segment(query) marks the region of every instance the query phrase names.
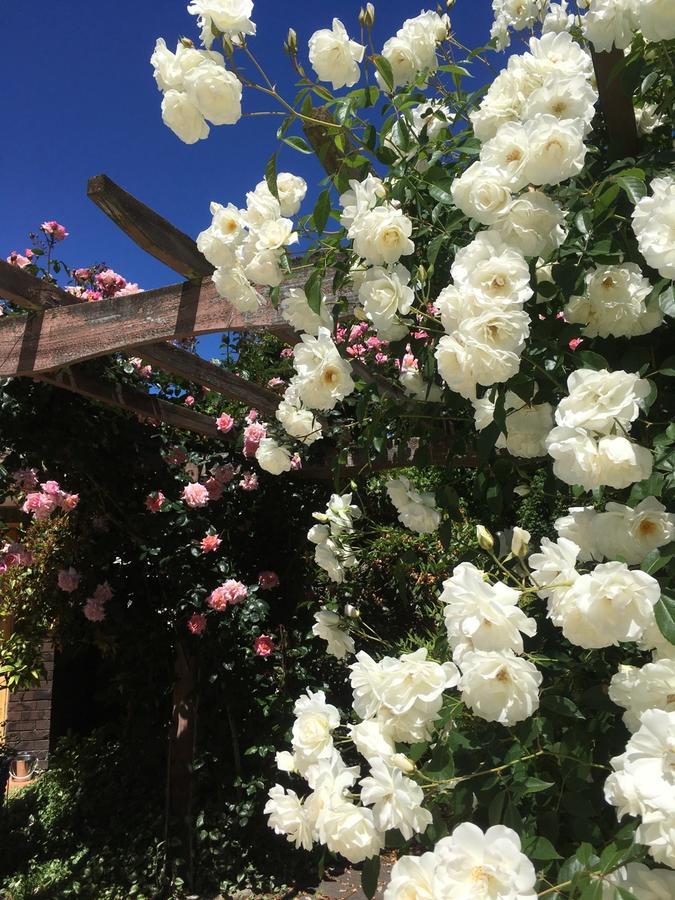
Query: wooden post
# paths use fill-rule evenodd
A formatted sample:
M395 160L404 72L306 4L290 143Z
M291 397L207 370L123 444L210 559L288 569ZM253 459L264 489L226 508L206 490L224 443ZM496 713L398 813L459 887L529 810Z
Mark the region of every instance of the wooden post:
M638 136L632 97L625 85L624 74L620 69L624 59L623 52L615 48L608 52L598 52L591 50L597 81L601 104L608 131L610 157L618 159L636 156L638 151Z

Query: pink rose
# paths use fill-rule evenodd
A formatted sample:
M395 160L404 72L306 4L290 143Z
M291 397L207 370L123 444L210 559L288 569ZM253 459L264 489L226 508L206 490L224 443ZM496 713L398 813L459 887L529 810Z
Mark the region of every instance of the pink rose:
M229 433L232 429L234 427L235 421L233 417L226 413L222 413L216 420L216 424L218 431L224 434Z
M271 389L279 388L285 386L286 382L282 378L278 377L273 377L267 382L267 387Z
M243 476L239 483L240 488L245 491L254 491L258 489L259 485L257 474L253 472L246 472Z
M145 507L152 513L158 513L161 509L166 499L165 495L160 491L148 495L145 501Z
M54 220L45 222L41 226L41 230L47 235L57 242L63 241L69 234L64 227Z
M124 296L128 296L139 293L142 291L141 287L136 283L127 283L124 287L116 291L115 296L119 297Z
M267 436L265 424L253 422L244 429L244 443L243 452L245 457L250 458L254 457L261 441Z
M351 329L349 335L349 341L351 342L358 341L365 333L368 329L368 324L364 322L354 325Z
M227 484L233 480L235 473L234 466L228 464L215 468L212 473L213 477L223 485Z
M276 588L279 584L279 576L273 571L266 570L259 573L258 578L258 583L261 590L270 590Z
M16 251L12 251L7 258L8 263L22 269L27 267L30 263L30 259L26 256L20 254Z
M187 627L191 634L196 635L201 635L205 630L207 626L207 619L205 615L201 613L194 613L189 619L187 623Z
M65 592L72 593L78 588L80 580L80 575L72 566L67 569L60 570L58 574L58 587Z
M353 357L362 358L365 354L367 348L362 343L358 343L347 347L346 350L347 355Z
M59 501L59 504L62 509L66 511L71 511L75 509L79 503L80 498L78 494L63 493Z
M191 395L187 395L184 399L184 405L185 405L189 408L193 407L195 403L195 398Z
M291 464L291 470L296 471L302 469L303 466L302 459L297 452L292 455L290 462Z
M379 365L383 365L389 362L389 355L378 352L375 356L375 362Z
M280 359L286 359L293 358L294 354L293 348L287 347L281 350L280 355Z
M74 270L72 274L76 281L85 282L91 277L91 269L82 267Z
M214 477L209 477L206 481L204 485L208 493L210 500L215 501L219 500L223 493L224 488L222 483Z
M182 497L186 504L192 508L199 508L204 507L208 504L210 497L209 492L204 485L197 483L190 483L183 489Z
M92 597L101 603L105 603L112 599L114 593L108 582L106 581L97 586Z
M128 282L124 278L110 269L108 269L95 275L95 280L98 286L107 297L114 296L126 288Z
M105 606L103 602L94 598L88 598L83 608L83 613L88 620L94 622L102 622L105 618Z
M573 352L578 348L581 343L583 343L583 338L574 338L569 341L569 349Z
M212 592L207 601L209 606L217 611L224 611L228 605L234 605L239 603L247 597L248 593L247 588L240 582L233 579L228 579L224 584L218 587Z
M97 302L102 300L103 296L102 292L98 291L90 290L85 290L81 298L87 302Z
M57 481L51 480L41 484L41 487L44 493L52 495L60 495L61 491L60 486Z
M269 635L261 635L254 640L254 651L258 656L267 657L273 653L275 649L274 638Z
M201 550L205 553L216 551L220 546L222 542L218 536L213 534L206 534L200 543Z
M259 417L259 413L257 409L250 409L248 413L245 418L246 424L250 425L257 421Z

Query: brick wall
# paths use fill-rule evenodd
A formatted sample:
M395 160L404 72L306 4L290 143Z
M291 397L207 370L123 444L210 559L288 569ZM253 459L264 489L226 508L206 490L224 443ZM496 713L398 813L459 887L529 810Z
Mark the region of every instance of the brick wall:
M46 672L46 677L36 689L10 693L6 729L6 740L13 749L27 751L35 754L39 758L41 768L46 768L49 750L54 660L54 646L48 643L43 647L43 659Z

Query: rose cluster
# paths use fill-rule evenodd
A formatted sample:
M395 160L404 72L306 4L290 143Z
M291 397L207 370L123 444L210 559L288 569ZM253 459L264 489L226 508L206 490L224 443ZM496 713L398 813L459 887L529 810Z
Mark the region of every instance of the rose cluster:
M342 495L332 494L325 513L314 513L313 517L319 522L308 531L308 538L315 546L315 563L328 573L329 578L339 584L344 581L346 570L357 565L356 556L347 542L348 536L354 533L354 522L361 517L361 510L352 503L352 493Z

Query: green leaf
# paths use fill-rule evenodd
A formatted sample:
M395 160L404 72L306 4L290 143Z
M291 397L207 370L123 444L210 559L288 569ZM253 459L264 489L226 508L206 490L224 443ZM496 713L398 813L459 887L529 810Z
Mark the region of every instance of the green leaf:
M393 92L394 80L393 71L391 65L387 59L380 55L374 55L372 60L390 92Z
M314 152L312 150L304 139L298 136L290 136L282 138L283 142L294 149L304 154L310 155Z
M524 841L523 852L530 858L540 861L548 861L562 858L548 839L540 836L528 838Z
M438 202L447 205L454 205L454 201L450 193L437 185L432 185L429 189L430 196Z
M277 200L279 199L277 181L277 170L276 165L277 155L275 152L268 162L264 174L267 185L271 193Z
M545 693L541 698L540 705L542 709L568 718L581 719L585 718L583 714L572 700L567 697L547 695Z
M321 289L322 283L322 272L318 269L313 271L306 283L304 288L308 301L309 306L315 313L320 314L322 298L322 293Z
M552 782L546 782L535 777L528 777L524 783L525 793L535 793L547 790L555 784Z
M634 175L622 175L615 178L616 182L626 194L633 204L637 204L647 193L647 188L644 181L644 172L642 180ZM630 170L634 172L639 170Z
M313 214L314 223L318 233L323 233L331 211L330 190L324 190L319 196L316 203Z
M361 875L361 884L363 892L369 900L374 896L377 891L380 871L380 858L379 855L366 860L363 864Z
M575 356L582 365L580 367L597 370L608 369L609 367L608 361L601 355L592 351L575 352Z
M654 609L656 620L659 629L663 635L671 644L675 645L675 599L663 592Z
M663 313L675 319L675 290L672 284L659 296L659 305Z

